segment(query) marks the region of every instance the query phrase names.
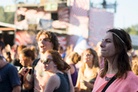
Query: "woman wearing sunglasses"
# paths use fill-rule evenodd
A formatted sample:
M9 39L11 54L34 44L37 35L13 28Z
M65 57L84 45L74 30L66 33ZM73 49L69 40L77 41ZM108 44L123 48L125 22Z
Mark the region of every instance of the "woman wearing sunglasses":
M58 52L54 50L49 50L47 51L46 51L45 55L45 59L43 60L42 61L44 65L44 71L48 73L49 76L48 81L46 85L45 90L44 92L74 92L73 84L72 83L70 73L69 71L70 67L62 58Z

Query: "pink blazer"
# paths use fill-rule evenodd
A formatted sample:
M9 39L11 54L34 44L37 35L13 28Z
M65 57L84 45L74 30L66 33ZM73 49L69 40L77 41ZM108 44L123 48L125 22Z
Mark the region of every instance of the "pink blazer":
M129 71L126 79L120 78L121 79L117 78L107 89L106 92L138 92L138 77L131 71ZM105 78L106 77L102 78L98 75L94 85L94 87L92 91L93 92L101 92L107 83L109 81L105 81ZM114 75L106 75L111 77Z

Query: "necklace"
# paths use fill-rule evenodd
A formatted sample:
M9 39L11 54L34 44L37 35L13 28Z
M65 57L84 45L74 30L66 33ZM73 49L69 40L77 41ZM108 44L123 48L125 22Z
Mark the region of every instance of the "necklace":
M105 81L110 81L112 77L109 77L105 76Z

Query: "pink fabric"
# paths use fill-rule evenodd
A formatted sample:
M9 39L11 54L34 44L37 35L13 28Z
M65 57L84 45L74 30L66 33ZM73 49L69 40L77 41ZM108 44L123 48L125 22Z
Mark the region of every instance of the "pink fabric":
M129 70L128 75L126 79L117 79L107 88L106 92L138 92L138 78L131 70L130 72ZM107 81L105 81L105 77L103 78L102 78L98 75L94 85L93 91L91 92L101 92L107 83ZM114 75L108 75L106 76L110 76L110 77Z

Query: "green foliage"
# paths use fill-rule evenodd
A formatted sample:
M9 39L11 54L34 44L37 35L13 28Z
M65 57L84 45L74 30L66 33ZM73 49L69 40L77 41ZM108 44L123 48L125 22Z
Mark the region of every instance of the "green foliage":
M137 35L138 37L138 24L137 24L135 25L134 25L125 29L130 35ZM134 46L133 44L133 49L138 49L138 46ZM133 41L133 40L132 39L132 41Z
M14 24L14 14L16 13L12 12L5 12L6 19L5 22L7 23Z
M5 12L3 7L1 5L0 7L0 22L11 23L9 24L14 24L14 18L15 12Z
M4 22L5 20L5 16L4 9L1 5L0 8L0 22Z
M134 25L125 29L129 34L134 35L138 35L138 24L137 24L135 25Z

